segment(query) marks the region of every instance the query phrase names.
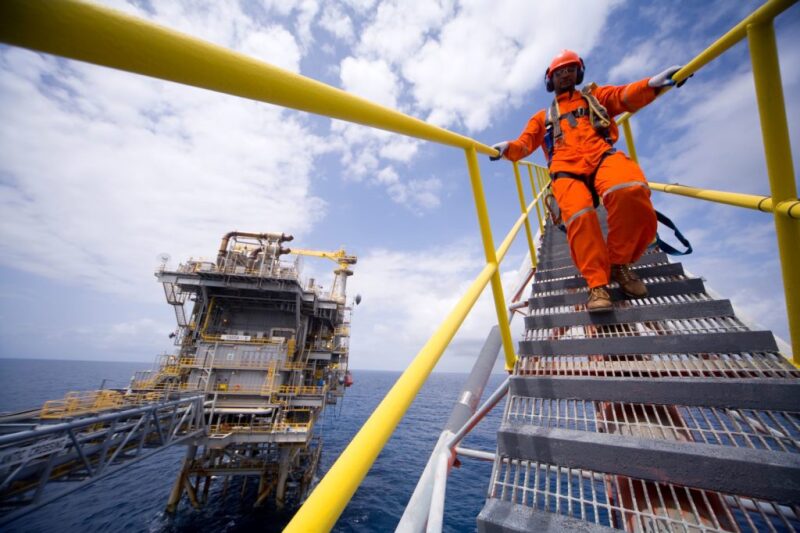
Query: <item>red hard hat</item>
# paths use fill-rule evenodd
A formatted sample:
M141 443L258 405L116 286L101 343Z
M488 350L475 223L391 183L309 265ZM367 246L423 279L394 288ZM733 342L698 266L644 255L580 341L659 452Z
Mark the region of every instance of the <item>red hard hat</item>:
M577 53L573 51L565 49L560 52L559 54L554 57L546 73L546 77L550 78L555 70L561 67L572 64L578 65L579 69L583 67L583 61Z

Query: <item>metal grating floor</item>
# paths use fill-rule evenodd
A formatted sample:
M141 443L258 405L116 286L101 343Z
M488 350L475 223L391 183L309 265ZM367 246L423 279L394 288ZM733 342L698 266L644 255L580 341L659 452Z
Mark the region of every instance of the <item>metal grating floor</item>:
M658 483L611 474L503 457L499 457L494 466L488 497L518 504L538 510L577 518L590 523L630 531L663 532L779 532L800 530L800 506L779 504L737 495L724 494L665 483Z
M633 300L629 300L614 302L615 308L621 308L659 305L695 302L700 301L709 301L714 300L706 294L700 293L698 294L688 294L668 296L663 296ZM533 309L529 312L531 316L542 315L547 315L561 313L586 311L585 304L579 304L575 305L564 305Z
M615 434L656 439L674 440L757 449L764 449L796 453L800 453L800 413L685 406L603 402L567 399L535 398L511 395L506 408L505 420L532 424L536 426Z
M696 383L731 382L737 387L743 379L754 387L768 386L769 379L799 380L800 371L772 348L748 341L766 332L751 332L747 325L734 316L729 302L712 299L697 280L686 277L680 264L671 264L653 251L640 264L647 286L675 284L661 294L641 299L625 299L613 292L615 311L600 320L586 311L583 299L587 292L574 268L565 263L566 236L551 230L543 241L540 258L545 268L534 280L528 312L527 327L519 349L535 346L537 350L519 358L513 372L515 380L534 380L509 392L485 508L478 520L479 531L524 531L506 524L525 523L524 512L510 522L497 515L492 501L508 502L503 513L521 513L520 508L585 522L588 532L611 528L629 531L701 532L706 531L800 531L800 491L780 490L742 482L734 473L724 483L706 478L717 475L716 465L745 458L776 459L789 486L800 468L800 407L795 411L767 411L763 399L747 406L715 404L707 396L682 395L704 402L703 407L662 400L679 396L668 385L659 385L660 404L640 403L654 398L651 384L663 378L680 378L676 387L693 387ZM610 401L609 396L591 397L609 386L586 392L583 385L555 391L550 379L629 378L631 385L640 397L633 401ZM699 476L687 476L681 469L697 470L692 463L659 465L663 452L648 452L649 441L687 459L712 465ZM627 353L643 346L642 342L628 343L635 337L652 338L662 352L673 352L678 345L682 351L674 353ZM527 526L552 531L575 527L575 522L542 519ZM607 455L614 450L623 450L622 442L634 447L636 459ZM702 342L711 335L727 345L715 351ZM586 350L570 356L563 346L576 341ZM597 457L590 460L581 455L600 448ZM552 397L528 397L525 392ZM556 258L548 262L547 256L555 251Z
M771 353L727 353L721 354L708 353L704 354L639 354L542 357L533 356L519 359L515 369L515 375L568 376L574 375L604 377L662 377L707 376L736 378L761 377L800 378L800 370L795 368L779 354Z
M747 327L734 317L716 317L709 318L637 322L638 323L621 323L606 325L592 325L528 330L524 338L526 340L538 340L598 338L642 336L675 335L724 332L735 331L748 331Z

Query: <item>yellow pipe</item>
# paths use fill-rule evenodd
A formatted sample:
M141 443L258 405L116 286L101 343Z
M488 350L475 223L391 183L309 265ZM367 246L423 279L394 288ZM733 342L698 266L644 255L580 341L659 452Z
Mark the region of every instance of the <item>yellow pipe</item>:
M549 182L549 175L547 169L543 167L539 167L538 177L539 189L541 193L545 193ZM543 196L542 202L543 208L543 220L546 225L548 215L547 214L547 210L545 207L545 201Z
M636 152L632 131L629 120L625 120L622 124L624 132L627 148L631 159L638 164L638 158Z
M736 25L688 63L671 78L677 82L682 81L722 54L747 36L749 26L756 24L769 23L778 15L794 4L798 0L769 0ZM624 113L616 119L618 124L628 120L633 113ZM671 88L659 92L659 97L668 92Z
M206 316L200 332L201 337L205 338L206 331L207 329L212 312L215 302L215 298L216 297L212 296L207 310L206 311Z
M489 146L303 76L282 69L237 52L108 8L74 0L2 0L0 4L0 42L153 77L349 121L439 143L465 148L473 147L482 154L493 155L497 152Z
M486 265L442 323L414 358L406 370L400 377L312 493L284 531L290 532L323 531L331 529L373 463L407 410L437 362L490 280L498 270L497 263ZM532 203L525 214L521 215L506 236L495 254L498 261L502 261L532 208Z
M532 189L532 193L535 197L535 201L540 233L542 236L544 233L544 226L539 200L539 195L536 188L532 166L528 166L529 177ZM538 167L537 170L538 173Z
M768 19L762 22L749 25L747 31L767 167L772 199L779 206L784 202L798 200L792 161L792 157L775 36L772 20ZM774 217L781 265L794 364L800 366L800 224L776 213Z
M465 151L477 216L487 264L498 264L493 241L488 211L485 199L476 151L473 147ZM511 371L516 361L516 356L507 317L507 310L498 267L492 276L491 281L492 290L505 356L506 370Z
M683 185L649 182L650 188L657 191L680 195L713 202L773 213L789 219L800 219L800 199L791 199L780 202L776 207L771 197L703 189Z
M292 532L327 531L331 529L412 402L458 329L497 269L497 264L487 264L447 317L418 353L406 370L397 381L293 518L284 531Z
M514 163L513 166L515 176L515 180L519 199L521 211L524 215L526 212L526 208L524 192L520 175L518 163ZM531 260L531 264L532 268L536 268L537 264L537 258L533 241L529 220L528 220L527 215L524 222Z

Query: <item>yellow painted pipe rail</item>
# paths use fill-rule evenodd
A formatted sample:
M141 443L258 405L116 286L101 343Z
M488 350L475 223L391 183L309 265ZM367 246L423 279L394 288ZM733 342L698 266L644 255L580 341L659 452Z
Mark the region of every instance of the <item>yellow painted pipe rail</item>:
M749 46L771 196L767 197L701 189L686 186L651 183L651 189L721 203L773 213L778 247L792 350L792 363L800 368L800 245L800 204L798 200L775 36L773 19L798 0L769 0L692 60L672 77L677 81L681 81L707 64L738 42L747 38ZM630 120L632 113L625 113L616 119L622 125L631 157L636 161L636 153Z
M769 23L778 15L794 4L798 0L769 0L726 33L688 63L683 68L673 75L672 79L679 82L685 79L722 54L734 45L746 37L748 27L755 24ZM628 120L635 113L624 113L616 119L618 124ZM672 89L661 90L660 96Z
M526 212L520 216L495 253L497 262L486 265L433 335L429 339L317 486L284 531L302 533L313 531L327 531L332 528L429 375L483 290L498 270L498 264L502 260L532 209L535 202L531 202Z
M474 148L482 154L495 155L497 150L467 137L430 124L325 84L202 40L108 8L75 0L0 0L0 42L122 70L357 123L443 144L465 148Z
M776 209L786 202L793 202L798 199L792 156L773 21L770 19L747 25L747 35L751 58L767 171L772 199L776 203L774 217L789 328L791 338L794 364L800 366L800 223L787 217L780 217Z
M704 189L678 184L668 184L649 182L650 189L659 191L719 203L766 212L772 212L793 219L800 219L800 200L783 201L774 206L771 197Z
M486 263L499 265L500 261L496 255L488 212L480 174L477 153L474 149L467 149L465 152L469 174L480 232L485 254ZM517 359L508 322L506 318L507 310L499 269L495 269L491 279L492 292L501 336L506 366L506 370L511 371Z

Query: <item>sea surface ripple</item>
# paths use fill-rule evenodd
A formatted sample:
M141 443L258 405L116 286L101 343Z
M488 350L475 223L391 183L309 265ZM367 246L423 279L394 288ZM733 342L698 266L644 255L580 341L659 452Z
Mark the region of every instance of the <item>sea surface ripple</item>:
M213 483L208 505L199 510L192 509L184 498L176 516L165 515L164 508L186 448L175 446L50 504L6 526L4 531L45 532L117 531L178 532L202 530L223 532L280 531L292 516L288 513L279 513L272 509L252 509L257 484L251 481L244 500L240 500L240 485L232 485L221 499L221 482ZM374 532L393 531L466 378L467 374L437 373L430 377L336 524L335 532ZM45 400L61 398L68 391L98 389L103 381L108 388L124 388L134 371L147 369L146 363L0 359L0 413L41 406ZM320 472L327 471L399 376L398 372L362 371L354 370L355 385L348 390L341 405L329 407L315 429L324 441ZM454 532L475 531L475 518L484 504L492 464L465 458L461 467L452 470L448 482L443 531ZM503 402L463 441L465 446L494 452ZM492 375L484 395L488 396L503 380L503 375Z

